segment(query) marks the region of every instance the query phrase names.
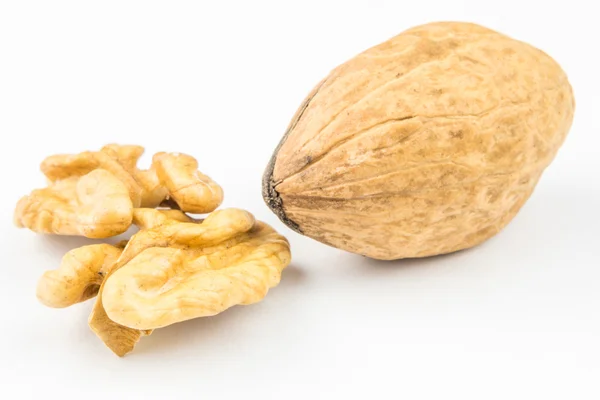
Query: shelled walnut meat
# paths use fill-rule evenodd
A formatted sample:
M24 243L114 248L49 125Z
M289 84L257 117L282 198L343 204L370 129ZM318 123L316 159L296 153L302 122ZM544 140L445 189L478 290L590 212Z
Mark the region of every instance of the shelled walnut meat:
M37 295L41 302L51 307L64 307L98 296L89 321L90 327L112 351L121 357L131 351L142 336L151 334L152 330L190 319L215 315L235 305L253 304L264 298L268 290L279 283L282 271L290 262L291 255L288 241L266 224L255 220L252 214L239 209L225 209L213 212L204 220L197 222L178 210L165 211L141 208L133 210L133 222L141 229L123 246L113 246L106 244L85 246L68 252L58 270L46 272L39 281Z
M511 221L530 196L545 169L552 161L570 129L575 105L572 89L562 68L546 53L528 44L475 24L452 22L439 22L414 27L360 54L336 68L313 89L295 115L268 165L263 180L263 195L270 208L292 229L326 244L377 259L395 259L436 255L473 247L496 234Z
M179 153L158 153L153 156L151 167L147 170L139 170L136 165L144 150L142 146L110 144L97 151L88 151L73 155L56 155L46 158L41 165L41 170L47 178L49 184L46 188L34 190L18 202L14 216L16 226L29 228L35 232L65 235L77 235L93 238L105 238L124 233L132 223L133 208L144 207L173 206L186 212L205 213L215 210L223 200L222 188L211 179L197 170L198 165L194 157Z
M197 161L190 156L178 153L156 153L148 170L139 170L136 165L144 149L139 146L107 145L99 151L48 157L42 164L42 170L48 179L48 187L34 191L20 200L15 211L15 224L37 232L105 238L121 234L133 224L140 230L130 238L117 244L92 244L71 250L64 257L58 269L45 272L38 282L37 297L45 306L63 308L96 297L95 305L89 319L89 326L115 354L122 356L131 351L142 336L151 334L154 329L195 318L215 315L233 306L256 303L266 296L268 290L279 283L282 271L290 262L291 256L289 242L266 224L258 221L248 211L232 208L214 211L223 200L223 192L220 186L197 170ZM183 211L196 214L211 213L205 218L195 219Z

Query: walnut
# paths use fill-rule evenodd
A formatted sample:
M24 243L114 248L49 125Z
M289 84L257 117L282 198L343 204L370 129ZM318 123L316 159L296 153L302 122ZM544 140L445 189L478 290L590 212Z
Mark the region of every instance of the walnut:
M122 250L119 246L93 245L73 250L66 255L59 269L45 273L38 286L38 297L43 303L53 307L64 307L98 295L89 322L91 329L120 357L131 351L141 336L150 334L152 330L190 319L215 315L235 305L246 305L258 302L266 296L268 289L278 285L283 270L290 262L291 255L288 241L266 224L258 221L249 212L232 208L213 212L201 221L194 220L178 210L160 210L140 208L133 211L133 223L141 229L133 235Z
M56 155L46 158L41 165L41 169L48 179L48 187L35 190L18 202L14 215L15 225L25 227L37 232L65 235L79 235L92 238L104 238L124 233L131 224L133 210L138 207L155 207L165 205L193 213L207 213L216 209L223 201L223 192L220 186L197 170L198 164L192 156L178 153L158 153L154 155L151 167L147 170L137 169L137 162L144 150L141 146L110 144L95 152L88 151L73 155Z
M572 89L565 73L551 57L533 46L475 24L452 22L437 22L414 27L359 54L336 68L315 87L297 111L264 174L263 195L266 202L282 221L296 231L325 244L373 258L385 260L438 255L476 246L498 233L512 220L529 198L547 166L551 163L565 139L572 124L575 106Z

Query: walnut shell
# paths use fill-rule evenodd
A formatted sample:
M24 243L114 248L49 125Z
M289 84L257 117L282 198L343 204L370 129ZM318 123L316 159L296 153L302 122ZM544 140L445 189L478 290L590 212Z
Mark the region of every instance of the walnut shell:
M358 55L335 69L314 88L294 117L266 170L263 180L263 196L270 208L293 230L332 246L377 259L395 259L436 255L473 247L493 236L509 223L530 196L543 171L552 161L571 127L575 105L571 87L563 70L553 59L539 49L478 25L454 22L438 22L415 27Z

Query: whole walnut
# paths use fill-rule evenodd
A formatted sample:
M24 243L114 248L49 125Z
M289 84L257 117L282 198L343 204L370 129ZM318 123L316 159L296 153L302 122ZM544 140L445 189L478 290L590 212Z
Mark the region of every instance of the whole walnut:
M550 56L528 44L475 24L454 22L436 22L412 28L358 55L335 69L313 89L294 117L266 170L263 181L263 195L270 208L293 230L332 246L377 259L395 259L436 255L473 247L493 236L510 222L530 196L545 168L551 163L571 127L575 105L571 87L563 70Z

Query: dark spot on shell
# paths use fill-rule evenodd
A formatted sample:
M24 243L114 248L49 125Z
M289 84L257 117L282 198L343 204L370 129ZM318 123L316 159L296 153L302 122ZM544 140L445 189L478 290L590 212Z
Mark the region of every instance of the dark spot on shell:
M464 137L464 133L463 130L459 129L460 130L454 130L450 131L450 135L452 138L456 138L461 139Z

